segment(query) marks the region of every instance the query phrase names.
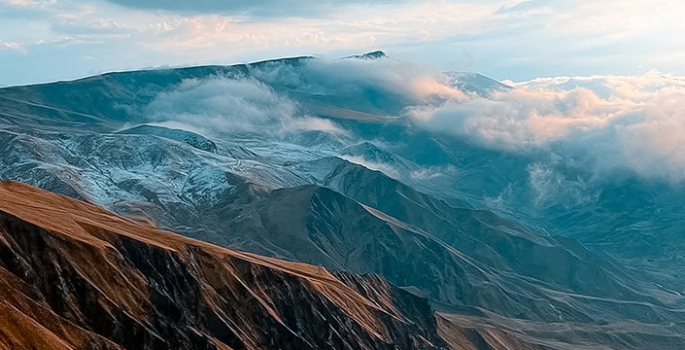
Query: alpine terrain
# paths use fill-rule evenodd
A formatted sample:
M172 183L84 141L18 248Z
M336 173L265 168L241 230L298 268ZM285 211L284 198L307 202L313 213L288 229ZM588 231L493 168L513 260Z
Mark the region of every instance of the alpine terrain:
M0 88L0 273L0 349L630 349L685 349L685 189L675 184L644 179L629 169L617 168L600 177L591 154L555 143L528 151L512 151L489 145L427 120L426 111L437 106L453 106L454 115L464 114L464 101L485 101L491 96L516 93L516 88L472 72L419 73L379 51L329 62L309 56L229 66L207 66L110 73L75 81ZM449 125L466 122L454 116Z

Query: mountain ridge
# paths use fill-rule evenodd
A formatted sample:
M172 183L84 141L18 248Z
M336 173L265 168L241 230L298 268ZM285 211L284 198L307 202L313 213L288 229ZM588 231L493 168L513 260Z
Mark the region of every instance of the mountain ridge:
M16 183L0 182L0 207L2 242L2 271L11 273L39 290L36 301L40 304L48 303L58 316L86 329L94 329L98 333L104 332L108 322L121 322L125 326L131 317L142 320L149 311L145 311L145 286L152 286L152 307L162 307L153 313L152 323L134 332L133 337L114 328L106 336L129 348L161 348L174 344L180 348L189 348L193 342L208 336L202 343L220 348L255 348L266 339L259 339L259 334L268 334L272 341L295 348L319 348L311 346L319 341L323 346L326 337L316 333L297 335L285 325L295 321L282 308L293 308L297 303L279 301L279 296L258 287L252 290L244 283L257 283L259 275L249 276L262 270L270 277L259 283L275 283L281 274L292 275L281 281L287 285L299 280L311 291L328 300L329 306L318 306L321 313L328 307L336 307L356 324L356 332L343 332L346 326L339 324L334 328L344 337L359 333L361 342L372 348L395 348L382 344L390 339L401 342L406 340L394 336L413 337L413 332L400 332L394 335L382 324L388 322L411 327L387 299L388 295L376 294L377 302L385 302L384 306L364 297L323 268L299 263L292 263L224 249L119 218L90 204L81 203ZM220 331L216 327L230 320L220 314L251 303L261 306L263 315L276 321L272 326L252 328L246 323L233 330L237 324L226 324L229 328ZM191 306L195 302L185 299L194 295L200 296L218 319L196 323L192 313L202 310ZM254 282L239 282L248 290L233 305L220 300L229 296L219 288L231 288L237 293L242 287L228 287L236 283L230 281L238 276ZM178 336L172 336L163 323L157 323L155 316L177 325ZM107 316L98 317L83 307L103 310L106 315L119 314L109 321ZM196 324L200 333L194 336L183 327L184 323ZM71 256L60 255L59 240L64 247L80 247L79 253L70 248L61 252L71 252ZM60 285L50 285L52 272L65 279ZM193 290L187 283L196 278L206 286ZM21 237L20 232L28 229L39 234L35 238ZM425 338L415 337L414 341L425 344L425 348L436 348ZM340 340L335 347L349 348L352 338ZM78 299L79 291L78 283L85 283L86 294ZM55 215L71 215L71 220L55 220ZM97 343L91 339L81 345L94 348ZM56 333L61 325L45 324ZM87 257L95 270L89 269L82 258ZM132 267L143 273L137 276L128 272ZM359 277L356 282L361 285L368 283L365 277ZM1 333L13 329L3 322ZM283 327L282 339L278 339L278 327ZM41 266L48 269L43 272L31 270ZM291 316L305 310L290 309ZM234 333L240 329L257 334ZM101 340L101 344L111 347L112 342ZM190 270L178 274L184 265ZM386 315L377 319L376 311ZM380 288L382 284L377 280L373 285ZM50 262L60 269L48 268ZM117 279L117 269L124 279ZM415 348L409 341L405 347ZM33 277L37 272L44 277ZM37 254L46 254L40 259Z

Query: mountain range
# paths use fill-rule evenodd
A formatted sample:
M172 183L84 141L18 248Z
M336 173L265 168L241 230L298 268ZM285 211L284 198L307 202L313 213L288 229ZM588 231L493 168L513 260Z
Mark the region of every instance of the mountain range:
M483 97L516 89L475 73L441 73L436 81L413 83L377 73L385 67L402 66L378 51L329 63L309 56L230 66L211 66L112 73L75 81L0 89L0 178L24 183L4 182L0 192L2 289L8 291L1 304L7 315L0 332L0 345L51 348L50 343L67 348L160 348L540 349L685 349L685 285L682 277L685 242L681 234L683 190L668 184L643 180L628 171L597 180L584 154L571 154L575 162L558 162L552 155L566 150L510 152L490 148L462 136L420 127L410 112L447 100L446 93ZM26 336L33 331L45 342Z

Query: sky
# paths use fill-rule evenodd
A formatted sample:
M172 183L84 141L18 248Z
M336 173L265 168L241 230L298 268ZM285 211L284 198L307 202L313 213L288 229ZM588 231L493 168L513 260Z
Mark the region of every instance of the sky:
M444 71L476 71L499 80L528 81L543 77L609 75L641 75L654 70L666 74L685 75L685 20L685 3L681 0L625 0L620 2L588 0L470 0L448 1L424 0L329 1L297 0L194 0L0 0L0 85L7 86L73 79L105 72L157 67L241 63L288 56L311 55L329 59L381 49L391 57L437 68Z

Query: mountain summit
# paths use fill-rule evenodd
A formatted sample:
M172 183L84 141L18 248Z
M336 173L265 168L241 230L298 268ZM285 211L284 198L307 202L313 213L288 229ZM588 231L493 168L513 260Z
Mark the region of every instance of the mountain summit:
M344 58L352 58L357 59L372 60L384 58L388 57L383 51L379 50L358 55L354 55L346 57Z

